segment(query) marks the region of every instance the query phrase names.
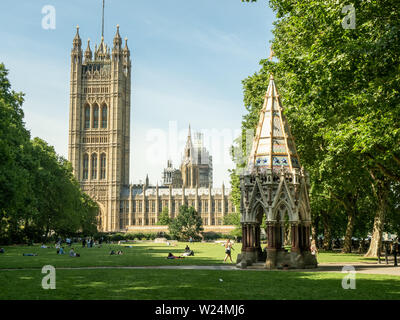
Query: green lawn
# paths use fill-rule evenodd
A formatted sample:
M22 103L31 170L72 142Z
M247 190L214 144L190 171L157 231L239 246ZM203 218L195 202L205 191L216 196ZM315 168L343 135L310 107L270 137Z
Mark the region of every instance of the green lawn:
M361 274L357 275L356 290L345 290L340 286L344 274L320 273L311 273L276 271L265 272L257 271L162 270L92 269L94 270L56 270L56 290L45 290L41 288L42 275L40 270L34 270L0 271L0 282L2 286L0 293L0 299L164 299L168 300L179 299L193 299L197 300L218 299L236 299L240 300L249 299L400 299L400 277Z
M178 243L177 246L168 246L165 244L157 244L149 242L140 242L132 244L132 249L126 246L112 245L103 245L102 248L83 248L78 244L73 245L75 251L81 254L81 258L73 258L68 255L69 248L65 247L66 255L57 255L55 248L47 249L42 249L39 245L31 246L5 246L6 254L0 254L0 269L9 268L41 268L45 265L49 264L55 267L78 267L101 266L149 266L172 265L222 265L224 257L224 247L220 244L210 243ZM318 256L318 263L337 262L365 262L371 260L356 254L345 254L326 252L321 252ZM187 244L194 250L195 256L182 259L170 260L166 259L169 252L178 255L182 254ZM241 249L241 244L236 244L232 253L233 260L236 261L236 257ZM123 250L124 255L109 255L110 249L119 250ZM23 253L37 253L39 256L22 256Z
M6 246L6 254L0 254L0 299L174 299L347 299L400 299L400 277L379 275L357 274L356 290L343 290L341 284L344 274L336 273L284 271L216 270L115 269L56 269L56 290L45 290L41 288L42 275L41 268L45 265L51 265L57 268L64 267L136 266L185 265L223 265L224 248L221 244L207 243L194 243L189 246L195 251L195 256L176 260L166 260L169 251L178 256L182 253L187 243L179 243L174 247L146 242L132 244L132 248L115 245L105 245L101 248L83 248L77 244L73 246L81 255L80 259L62 255L56 255L56 249L42 249L38 246ZM334 262L359 262L372 261L355 254L343 254L327 252L321 252L318 256L319 263ZM110 249L118 250L122 249L124 254L120 256L109 256ZM233 253L233 259L240 251L240 244L236 244ZM22 253L38 253L38 256L22 256ZM18 270L3 270L7 268Z
M9 268L41 268L43 265L50 264L56 267L76 267L99 266L149 266L172 265L214 265L223 264L224 255L224 247L220 244L208 243L179 243L175 246L168 246L165 244L157 244L149 242L141 242L132 244L132 249L127 246L111 245L103 245L102 248L84 248L80 245L73 245L74 250L80 253L82 257L76 258L68 256L69 247L64 247L66 255L57 255L55 248L47 249L42 249L38 244L32 247L24 246L13 246L5 247L6 253L0 256L0 269ZM172 260L166 258L169 252L178 256L182 254L187 244L195 252L195 256ZM236 245L232 255L234 262L241 248L241 245ZM123 250L123 255L111 255L109 254L112 249L116 251ZM39 256L22 256L23 253L37 253Z

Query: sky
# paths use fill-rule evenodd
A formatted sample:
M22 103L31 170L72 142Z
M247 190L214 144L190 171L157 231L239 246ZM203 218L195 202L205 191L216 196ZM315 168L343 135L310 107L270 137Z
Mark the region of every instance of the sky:
M170 158L175 167L179 167L189 125L193 133L201 131L204 135L204 143L213 157L214 186L229 185L229 169L235 167L227 151L238 134L244 113L242 80L260 70L259 61L269 56L272 25L275 17L266 0L255 3L238 0L105 0L105 41L110 47L119 23L121 38L127 37L132 61L130 176L130 183L138 183L148 175L151 184L161 183L161 173ZM9 71L9 77L13 89L25 93L24 113L26 126L34 137L38 136L54 146L57 153L67 158L68 154L69 83L70 79L70 52L78 24L84 50L90 37L92 52L95 43L99 45L101 33L102 0L2 0L0 4L0 59ZM52 6L55 11L48 11L47 6Z

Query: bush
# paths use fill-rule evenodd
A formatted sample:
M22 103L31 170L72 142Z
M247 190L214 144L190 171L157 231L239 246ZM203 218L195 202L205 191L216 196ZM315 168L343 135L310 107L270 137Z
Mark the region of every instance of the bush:
M207 241L212 240L216 240L221 238L224 236L220 233L218 233L210 231L211 232L207 232L203 233L203 239Z
M121 233L117 233L112 235L111 234L110 240L113 241L120 241L125 239L124 236L125 235Z

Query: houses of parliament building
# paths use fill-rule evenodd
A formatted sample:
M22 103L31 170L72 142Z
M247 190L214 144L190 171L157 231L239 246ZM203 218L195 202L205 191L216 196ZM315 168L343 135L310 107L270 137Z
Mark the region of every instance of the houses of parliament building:
M228 226L223 226L223 216L236 210L230 199L230 188L213 188L212 169L212 158L202 144L202 135L196 133L193 140L190 127L180 168L174 168L170 160L163 172L163 185L151 186L147 177L144 183L134 185L129 183L130 133L131 60L127 40L123 43L117 26L112 48L107 46L102 35L100 45L95 47L92 53L89 40L84 52L78 26L73 42L71 57L69 132L68 157L73 167L75 176L79 182L83 191L92 197L99 205L98 227L100 231L110 232L160 231L166 228L157 224L159 216L163 208L167 208L171 219L178 214L180 205L193 206L202 218L205 231L225 232L232 229Z

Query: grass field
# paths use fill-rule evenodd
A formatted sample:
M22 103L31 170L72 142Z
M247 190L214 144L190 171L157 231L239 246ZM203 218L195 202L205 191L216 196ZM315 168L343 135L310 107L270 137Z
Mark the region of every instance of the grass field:
M400 299L400 277L372 275L357 275L356 290L345 290L341 288L342 274L289 272L277 271L268 272L252 271L167 270L139 270L95 269L93 270L56 270L56 290L45 290L41 288L42 275L40 270L18 271L0 271L0 283L7 285L0 292L0 299L164 299L168 300L181 299L212 300L239 299L379 299Z
M56 255L56 249L42 249L38 246L5 246L6 253L0 255L0 299L153 299L194 299L198 300L207 299L325 299L400 299L400 277L380 275L357 274L356 290L343 290L341 284L344 274L336 273L285 271L211 270L119 269L56 269L56 290L44 290L41 286L42 277L41 268L45 265L52 265L57 268L96 267L182 265L223 265L224 249L220 244L206 243L194 243L189 246L195 251L195 256L174 260L166 260L168 252L178 255L182 253L187 243L179 243L173 247L169 247L164 244L145 243L134 243L131 248L115 245L105 245L101 248L83 248L78 245L73 246L81 255L80 259L62 255ZM352 255L320 252L318 262L361 262L370 261L357 254ZM122 248L124 254L119 256L109 256L110 249L118 250ZM240 244L234 246L233 259L240 251ZM37 253L39 256L22 256L22 253ZM18 270L3 270L7 268Z
M174 246L168 246L165 244L157 244L149 242L138 242L131 245L133 247L106 244L99 248L83 248L78 244L71 246L82 255L78 258L73 258L68 255L69 247L64 247L66 255L57 255L54 247L47 249L42 249L39 245L31 246L11 246L5 247L6 253L0 256L0 269L9 268L41 268L45 265L50 264L56 267L80 267L103 266L149 266L172 265L222 265L224 257L224 248L221 244L211 243L190 243L181 242ZM337 262L365 262L372 260L369 258L365 258L361 255L355 254L344 254L328 252L321 252L318 256L318 263ZM186 245L189 245L191 249L195 251L195 256L172 260L166 259L169 252L178 255L182 254ZM241 249L241 244L235 244L232 253L232 257L234 261ZM109 253L112 249L123 251L123 255L114 255L110 256ZM39 256L22 256L23 253L35 253Z

